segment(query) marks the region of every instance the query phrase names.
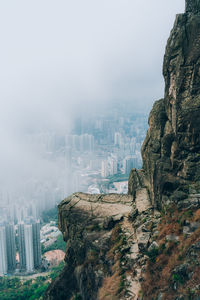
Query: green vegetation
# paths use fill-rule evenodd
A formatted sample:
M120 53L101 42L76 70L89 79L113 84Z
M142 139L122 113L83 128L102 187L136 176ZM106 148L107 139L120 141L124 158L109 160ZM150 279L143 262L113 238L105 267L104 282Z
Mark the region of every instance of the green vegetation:
M52 269L51 273L50 273L49 277L53 280L58 276L64 267L64 262L61 262L59 265L53 268Z
M109 181L109 183L118 182L124 181L128 181L129 175L125 174L115 174L117 175L108 176L107 178Z
M58 250L62 250L65 251L66 249L66 244L63 239L62 235L60 235L56 238L58 239L51 245L45 248L46 247L42 246L42 254L43 254L48 251L56 250L60 249Z
M80 294L78 294L74 296L73 300L82 300L82 298Z
M118 290L118 294L122 293L125 289L126 287L126 278L124 274L123 274L120 279L119 288Z
M100 192L103 193L104 193L106 189L110 189L111 187L114 188L114 184L112 183L117 182L128 181L129 175L125 174L117 174L115 175L109 176L103 180L102 181L102 177L99 181L98 184L99 184Z
M42 212L42 219L44 223L50 223L51 221L55 221L57 225L58 221L58 217L57 206L55 206L55 207L49 210L45 211Z
M184 282L184 277L179 274L173 274L172 277L173 281L177 282L181 284L185 283Z
M146 253L149 257L150 261L153 263L155 263L157 257L160 253L159 249L158 248L154 248L150 251L147 251Z
M16 277L13 278L9 277L0 277L0 299L3 300L38 300L42 299L44 294L50 283L50 281L55 279L59 274L63 268L64 266L64 261L57 266L57 267L53 268L50 274L46 276L40 276L36 278L27 280L21 280L20 278Z

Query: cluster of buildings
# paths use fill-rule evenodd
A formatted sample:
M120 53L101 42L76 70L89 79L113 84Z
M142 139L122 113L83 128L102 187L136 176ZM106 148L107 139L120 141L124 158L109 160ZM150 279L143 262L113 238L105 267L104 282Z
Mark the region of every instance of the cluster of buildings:
M85 134L78 135L76 134L66 135L65 138L65 142L67 146L68 147L72 149L72 151L89 152L95 151L94 150L94 136L90 134L85 133Z
M56 225L56 222L54 221L50 221L50 223L45 224L41 229L40 233L41 237L41 242L44 246L45 248L50 246L57 241L58 236L62 235L62 234Z
M27 132L25 138L26 146L31 148L38 157L39 161L37 165L41 166L41 172L37 170L22 180L22 184L17 184L12 190L3 186L4 190L0 190L0 223L2 216L6 216L6 220L11 223L17 224L23 222L28 216L36 219L40 218L42 212L49 209L66 197L72 193L77 191L93 193L102 192L100 193L109 192L109 187L104 188L107 177L111 180L111 176L124 174L128 176L131 168L140 168L142 163L140 151L147 129L147 114L135 112L132 106L128 107L126 102L120 106L118 102L117 107L114 105L102 112L92 113L89 116L83 115L76 118L70 132L64 129L60 132L44 130L40 132ZM127 188L120 188L125 194ZM15 204L9 199L15 199Z
M119 171L119 167L117 159L117 157L115 157L110 156L110 157L106 158L108 159L102 160L101 167L101 175L102 177L106 177L114 175L118 173Z
M41 265L41 255L40 232L40 221L30 219L16 225L5 223L0 225L0 275L3 275L15 272L16 270L29 273L34 271L34 269L38 269Z
M61 132L45 131L27 133L25 137L27 147L31 148L38 157L39 161L38 165L42 166L41 172L33 172L22 180L22 185L18 184L12 189L1 185L0 194L0 275L20 271L29 273L41 266L40 224L38 220L43 212L49 209L73 192L103 193L112 192L127 193L127 178L132 168L140 168L142 163L140 151L147 129L147 114L134 112L132 108L122 103L121 107L117 103L117 108L113 106L102 113L98 112L93 114L80 116L75 119L71 132L65 131ZM41 236L44 245L49 246L51 242L55 240L60 233L55 226L50 225L43 228ZM119 182L112 179L122 175L124 181ZM15 199L14 203L9 199Z
M136 168L141 167L141 156L139 152L138 155L128 155L121 159L116 156L111 155L106 159L102 160L101 165L101 177L104 178L118 174L125 174L128 176L132 168Z

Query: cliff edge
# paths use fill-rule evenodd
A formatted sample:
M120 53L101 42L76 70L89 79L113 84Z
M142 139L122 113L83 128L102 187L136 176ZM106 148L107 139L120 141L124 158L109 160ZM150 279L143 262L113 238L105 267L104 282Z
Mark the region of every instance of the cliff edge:
M133 169L130 174L128 195L111 194L107 195L92 195L80 193L76 193L61 202L58 207L59 227L66 242L65 266L61 274L51 284L47 290L44 299L49 300L126 300L200 300L200 165L200 0L187 0L185 13L177 15L174 26L168 40L164 59L163 72L165 80L165 97L155 103L149 117L149 128L142 148L143 166L142 170Z
M143 166L143 170L138 171L133 170L130 176L129 185L129 194L135 195L137 190L141 186L147 188L153 206L160 209L164 206L170 203L177 203L189 197L200 193L200 1L188 0L186 3L186 13L177 15L174 26L169 37L164 58L163 71L165 82L165 97L155 103L149 117L149 128L142 148ZM135 179L141 183L135 184Z

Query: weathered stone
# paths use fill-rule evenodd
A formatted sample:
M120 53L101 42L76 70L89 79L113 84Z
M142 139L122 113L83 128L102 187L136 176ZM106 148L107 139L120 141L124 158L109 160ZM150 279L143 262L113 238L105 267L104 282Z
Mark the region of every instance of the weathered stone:
M192 231L193 232L200 227L200 223L198 222L192 222L190 225L190 227Z
M133 222L136 218L138 215L138 209L135 208L129 215L128 218Z
M151 245L149 246L148 250L149 252L156 249L159 249L159 246L157 242L153 241Z
M181 295L177 297L176 296L175 300L185 300L185 297L183 295Z
M183 234L188 235L192 234L191 233L190 228L190 226L184 226L183 229Z
M162 293L160 293L157 298L157 300L163 300L164 294Z
M186 0L186 12L189 13L200 13L200 1L198 0Z
M166 240L169 242L178 242L179 241L179 237L173 234L168 235L166 236Z
M142 251L146 250L149 244L150 234L150 232L141 232L137 234L138 246L139 250Z
M113 227L122 220L124 216L128 217L132 210L132 196L114 194L108 195L92 195L81 193L76 193L61 202L59 206L59 227L66 242L66 246L65 266L59 277L51 284L46 293L44 299L52 300L72 299L73 294L79 293L84 300L96 300L99 287L102 281L102 273L95 269L94 265L107 265L107 269L112 264L112 260L106 261L106 254L109 250L111 236ZM122 251L126 252L131 247L127 246L122 247Z
M196 222L193 222L188 225L190 226L184 226L183 228L183 232L184 234L189 235L193 233L194 231L200 227L200 223Z

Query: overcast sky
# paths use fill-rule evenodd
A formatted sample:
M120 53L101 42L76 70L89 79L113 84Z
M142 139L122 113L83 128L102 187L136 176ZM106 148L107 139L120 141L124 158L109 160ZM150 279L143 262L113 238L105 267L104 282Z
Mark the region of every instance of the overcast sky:
M1 142L0 159L2 176L6 169L9 174L12 168L18 169L24 156L29 162L35 154L26 152L23 143L23 134L28 130L38 130L42 128L60 130L64 130L69 127L70 119L75 116L81 107L100 107L112 101L132 101L139 108L147 107L149 110L153 102L163 96L162 64L166 42L175 19L175 14L184 11L184 0L60 0L6 0L0 2L0 100L1 104L0 115L0 134Z

